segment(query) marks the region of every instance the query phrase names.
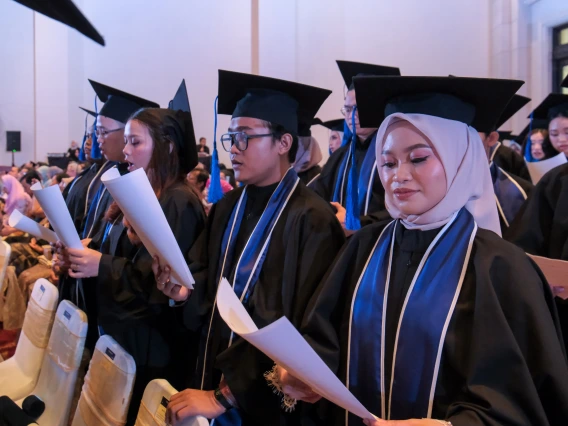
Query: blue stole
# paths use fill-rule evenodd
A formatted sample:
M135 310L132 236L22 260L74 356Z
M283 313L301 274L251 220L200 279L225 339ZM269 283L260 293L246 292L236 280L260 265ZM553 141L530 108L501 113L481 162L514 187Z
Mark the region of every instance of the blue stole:
M237 261L233 283L233 289L244 305L246 305L254 289L263 264L274 228L300 180L294 170L290 167L270 198L266 207ZM237 237L243 217L247 198L247 189L246 186L232 213L222 238L221 251L222 255L219 261L217 279L218 283L223 277L228 277L233 269ZM215 419L211 424L217 426L240 426L242 422L239 413L239 409L232 409ZM208 343L211 328L211 324L206 338ZM204 362L204 373L207 366Z
M376 162L376 155L375 151L376 143L376 133L368 148L360 169L357 181L358 183L358 199L359 215L368 215L368 206L371 195L372 184L376 170L375 164ZM345 197L346 189L350 184L351 174L349 173L351 157L355 155L355 144L352 142L349 148L340 164L335 184L332 201L337 202L345 207L347 202Z
M350 321L347 374L347 386L368 410L383 419L430 418L442 350L448 325L452 316L461 288L477 227L473 216L463 207L442 229L428 248L412 281L400 316L393 354L391 383L384 383L385 331L387 326L396 328L397 324L385 324L384 319L386 317L396 226L404 226L397 220L387 225L378 239L361 274L353 296ZM347 425L362 425L362 420L346 412ZM385 390L387 386L390 390L387 402Z
M241 254L237 264L233 283L233 289L242 302L246 304L254 288L264 261L272 232L293 191L297 186L299 179L296 173L291 167L285 175L270 198L265 210L254 229ZM247 197L246 186L230 217L229 224L225 230L222 241L221 248L222 258L220 258L217 278L218 282L224 277L228 278L232 270L237 238L244 213Z
M497 205L500 216L507 228L513 220L527 198L527 195L520 185L507 173L494 163L491 163L490 168Z

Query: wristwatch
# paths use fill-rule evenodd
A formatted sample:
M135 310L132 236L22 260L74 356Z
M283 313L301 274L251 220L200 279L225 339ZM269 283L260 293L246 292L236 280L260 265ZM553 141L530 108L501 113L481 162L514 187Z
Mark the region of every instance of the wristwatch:
M231 404L223 394L218 386L214 391L214 396L217 401L227 410L229 410L233 408Z

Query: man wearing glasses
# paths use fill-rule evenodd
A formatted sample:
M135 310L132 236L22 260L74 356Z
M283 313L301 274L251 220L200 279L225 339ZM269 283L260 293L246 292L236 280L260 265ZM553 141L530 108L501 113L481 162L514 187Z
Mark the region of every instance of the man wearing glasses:
M100 150L106 161L97 177L99 182L104 172L112 167L117 166L121 174L127 173L127 167L123 154L124 142L124 128L129 117L140 108L160 107L158 104L91 80L89 80L98 97L104 104L97 116L95 131ZM113 202L109 192L100 184L88 210L85 227L81 238L92 238L90 248L98 249L102 241L106 222L104 216L108 208Z
M230 329L219 316L215 302L217 287L223 277L227 278L258 327L263 327L285 315L299 329L307 304L344 241L343 232L329 205L301 183L291 165L297 150L298 121L310 122L330 92L326 90L282 80L219 70L218 113L233 114L229 130L221 139L223 146L230 154L236 179L246 185L228 193L211 209L207 227L189 253L190 267L196 282L193 292L169 282L167 267L153 265L159 287L167 296L180 303L186 303L183 309L184 325L193 330L202 329L202 339L194 386L173 396L168 406L168 418L175 423L197 414L216 419L215 426L231 425L264 426L269 425L300 424L301 408L289 413L282 409L282 396L275 395L264 376L275 367L271 360L240 337L231 335Z
M160 107L155 103L138 97L91 80L89 80L98 97L104 104L97 114L95 132L100 150L106 161L100 169L89 185L87 197L90 201L87 211L84 226L80 235L82 239L90 239L89 248L99 250L103 241L106 225L105 214L114 200L101 182L101 176L110 168L117 166L122 174L127 172L123 154L124 142L124 127L129 117L140 108L149 107ZM86 345L89 349L94 348L98 335L96 308L96 282L89 282L92 278L77 280L70 278L65 271L68 266L66 250L62 247L58 248L59 265L62 269L62 274L60 278L60 300L66 299L71 301L87 313L89 320L89 324Z
M352 81L353 77L363 75L401 75L398 68L346 61L336 61L348 89L341 112L347 122L350 132L356 134L355 141L351 139L343 146L335 151L324 167L320 175L310 186L313 190L325 200L331 203L337 211L336 215L345 230L347 236L362 227L377 221L390 218L384 207L384 190L377 173L375 162L375 139L377 128L360 128L354 87ZM355 193L357 197L351 198L353 204L349 205L348 193Z

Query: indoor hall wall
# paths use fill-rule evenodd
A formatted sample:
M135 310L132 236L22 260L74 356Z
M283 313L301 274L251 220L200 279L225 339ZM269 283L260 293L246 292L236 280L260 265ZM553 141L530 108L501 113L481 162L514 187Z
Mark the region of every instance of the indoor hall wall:
M334 60L339 59L373 63L400 67L403 75L453 75L484 77L490 76L489 0L382 0L309 0L290 0L286 1L261 1L259 13L260 39L260 73L275 77L290 78L300 82L334 90L318 114L323 120L340 118L339 110L343 104L343 81ZM328 155L327 143L328 131L315 125L311 131L320 144L325 160Z
M184 1L168 0L156 2L142 2L138 0L85 0L83 10L85 14L104 37L107 45L103 48L85 39L83 45L84 78L81 85L83 106L94 109L94 94L87 78L121 89L166 106L175 93L181 80L185 77L193 118L196 137L205 136L211 148L213 143L214 101L217 94L218 68L242 72L251 72L251 0ZM228 129L229 117L219 116L218 137ZM75 107L71 113L73 122L83 126L84 115ZM220 161L230 167L229 155L219 146Z
M21 152L15 155L16 164L20 165L34 156L34 83L33 64L34 60L33 45L33 13L27 9L12 1L5 1L0 3L0 141L0 165L10 165L12 160L11 153L6 152L6 131L17 130L21 131Z

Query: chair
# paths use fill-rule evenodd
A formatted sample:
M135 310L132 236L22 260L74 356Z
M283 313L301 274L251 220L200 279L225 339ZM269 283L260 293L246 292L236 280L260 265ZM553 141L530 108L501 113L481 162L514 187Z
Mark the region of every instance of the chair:
M63 300L58 308L46 353L44 357L40 375L37 385L30 394L39 397L45 404L45 411L37 421L39 425L54 426L63 426L67 425L73 399L78 372L82 357L88 327L87 320L87 315L68 300ZM23 398L16 402L21 406Z
M36 384L40 371L45 352L52 329L58 298L58 291L56 287L45 279L38 279L35 284L26 312L22 330L14 356L0 364L0 395L6 395L15 400L26 397Z
M178 392L165 379L157 379L149 382L145 389L136 421L135 426L163 426L167 423L165 421L166 409L172 395ZM200 416L187 419L179 426L208 426L209 422L203 417Z
M11 246L6 242L0 239L0 294L2 294L3 285L6 271L7 267L9 264L11 253Z
M89 366L89 370L86 376L72 426L116 426L125 425L134 383L136 368L134 360L110 335L103 335L97 342L92 359Z

